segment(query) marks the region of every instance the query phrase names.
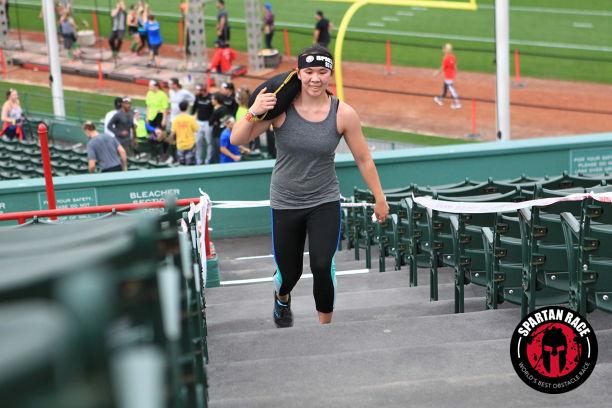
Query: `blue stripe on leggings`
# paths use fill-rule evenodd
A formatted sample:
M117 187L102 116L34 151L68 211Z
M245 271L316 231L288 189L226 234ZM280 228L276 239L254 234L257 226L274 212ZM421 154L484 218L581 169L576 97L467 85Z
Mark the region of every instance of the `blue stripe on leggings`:
M274 281L276 293L278 294L280 290L282 283L282 277L280 272L278 266L276 259L276 254L274 242L274 220L273 209L271 208L270 207L272 226L271 224L272 238L272 249L276 270L274 276Z

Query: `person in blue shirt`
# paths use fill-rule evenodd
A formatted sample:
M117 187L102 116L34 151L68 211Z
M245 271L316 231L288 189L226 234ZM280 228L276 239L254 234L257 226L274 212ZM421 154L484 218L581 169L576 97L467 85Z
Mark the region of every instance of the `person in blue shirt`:
M235 123L235 118L231 116L227 116L223 119L226 127L221 134L220 139L220 163L227 163L236 162L241 160L241 153L251 153L250 149L242 146L236 146L231 144L230 139L232 130Z
M157 67L159 65L158 62L159 50L163 42L160 29L160 23L156 21L155 16L151 14L148 17L148 19L144 26L147 33L147 37L150 53L150 61L147 66L153 66Z

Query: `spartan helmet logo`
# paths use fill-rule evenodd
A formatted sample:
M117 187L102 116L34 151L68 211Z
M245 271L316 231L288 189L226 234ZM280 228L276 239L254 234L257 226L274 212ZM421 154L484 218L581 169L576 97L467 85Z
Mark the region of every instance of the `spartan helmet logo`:
M560 375L566 365L567 345L567 340L562 330L563 329L553 327L545 332L542 338L542 356L544 367L548 373L555 375Z

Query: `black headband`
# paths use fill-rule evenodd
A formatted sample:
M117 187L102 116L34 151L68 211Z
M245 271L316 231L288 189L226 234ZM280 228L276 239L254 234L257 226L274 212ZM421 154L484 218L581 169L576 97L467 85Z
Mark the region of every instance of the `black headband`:
M303 55L300 55L298 59L298 69L301 69L315 67L321 67L333 70L333 59L327 56L323 55L318 55L307 54Z

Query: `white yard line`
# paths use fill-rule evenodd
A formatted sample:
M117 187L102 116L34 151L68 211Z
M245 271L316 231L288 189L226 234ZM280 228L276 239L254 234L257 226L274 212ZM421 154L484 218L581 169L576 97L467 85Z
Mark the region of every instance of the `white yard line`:
M246 284L255 283L269 282L273 281L273 277L266 277L262 278L256 278L237 280L220 281L221 286L226 286ZM352 275L369 273L369 269L355 269L357 270L336 271L335 275L337 276ZM311 274L304 274L300 277L303 279L312 279L313 275Z
M580 22L575 22L571 25L575 28L580 28L591 29L593 28L593 24L592 23Z
M234 260L244 260L255 259L272 258L275 256L271 254L267 255L253 256L251 256L234 258ZM307 251L303 253L305 254L303 255L309 255L309 252Z
M385 27L385 24L380 22L368 22L367 25L373 27Z

